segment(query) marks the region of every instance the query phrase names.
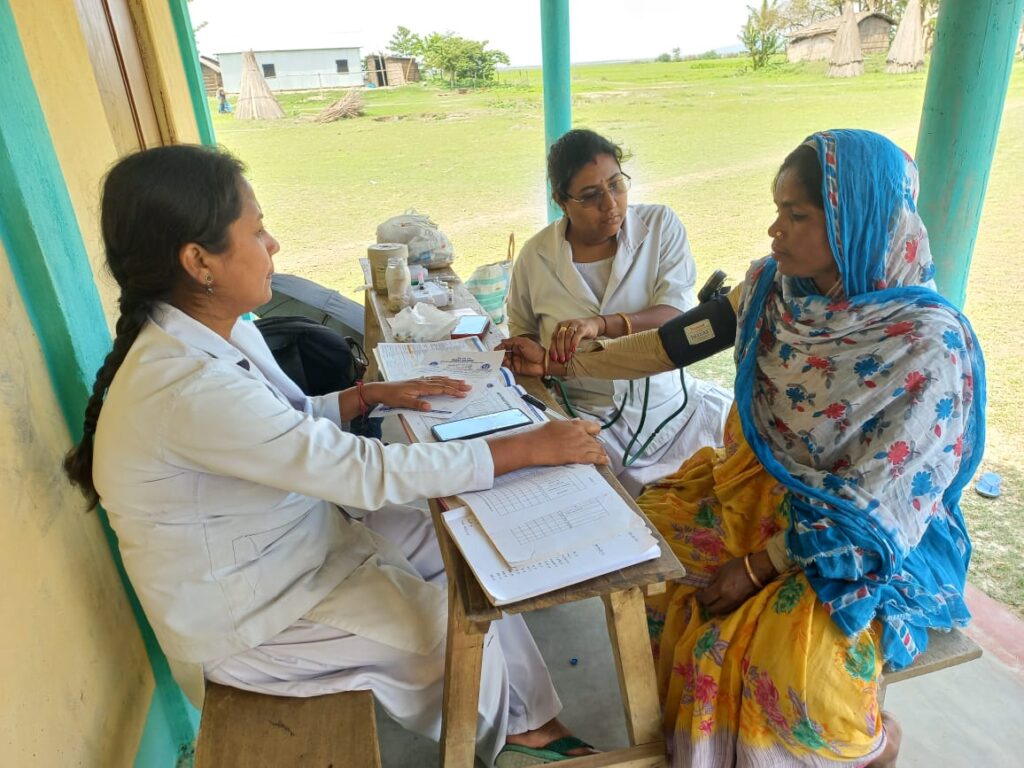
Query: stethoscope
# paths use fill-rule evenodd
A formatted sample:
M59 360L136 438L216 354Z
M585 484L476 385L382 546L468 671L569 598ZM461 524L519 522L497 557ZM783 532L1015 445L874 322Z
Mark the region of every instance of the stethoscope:
M680 382L683 394L683 403L660 423L638 449L633 454L629 453L640 437L646 420L649 401L650 377L644 378L644 392L640 420L624 450L622 460L623 467L630 467L644 455L656 437L667 425L684 411L688 404L688 392L685 381L684 369L679 368ZM721 270L715 270L697 294L698 304L711 300L723 292L727 293L729 289L722 289L727 274ZM597 420L602 431L609 428L619 421L627 401L631 402L634 396L634 380L629 381L629 391L619 404L608 421ZM565 409L572 418L581 418L571 402L562 379L558 377L551 377L559 391Z

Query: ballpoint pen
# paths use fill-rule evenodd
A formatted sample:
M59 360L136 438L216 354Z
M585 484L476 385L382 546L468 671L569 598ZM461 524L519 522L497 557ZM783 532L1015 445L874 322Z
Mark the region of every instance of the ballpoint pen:
M524 401L533 406L546 413L548 417L561 420L568 420L567 417L553 409L550 409L543 401L528 393L523 393L521 396Z

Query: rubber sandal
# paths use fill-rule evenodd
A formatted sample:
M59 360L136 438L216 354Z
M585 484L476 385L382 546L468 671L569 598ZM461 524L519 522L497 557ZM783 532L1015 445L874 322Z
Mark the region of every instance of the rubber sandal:
M991 472L985 472L978 478L975 488L978 494L986 498L998 498L1001 494L1001 478L997 473Z
M572 759L581 756L568 754L569 751L582 748L593 749L592 746L573 736L566 736L550 742L542 748L532 748L520 745L506 744L499 753L495 761L495 768L524 768Z

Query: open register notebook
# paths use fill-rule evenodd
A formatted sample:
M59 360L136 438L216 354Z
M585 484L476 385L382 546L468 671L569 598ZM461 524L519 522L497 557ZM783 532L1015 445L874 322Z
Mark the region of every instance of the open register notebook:
M660 551L656 540L637 517L638 525L616 536L566 551L554 556L519 567L508 567L468 508L461 507L442 512L442 518L452 537L483 589L495 606L499 606L530 598L658 557Z

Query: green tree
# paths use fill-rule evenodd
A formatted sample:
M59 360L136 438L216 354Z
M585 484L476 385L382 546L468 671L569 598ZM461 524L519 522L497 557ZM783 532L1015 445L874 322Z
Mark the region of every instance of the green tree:
M749 15L739 37L751 58L754 70L763 68L769 61L771 56L783 50L782 34L779 25L781 21L776 4L776 0L762 0L760 10L748 5Z
M413 33L407 28L403 26L399 26L388 44L388 50L398 56L418 58L422 55L423 47L423 42L419 35Z
M476 41L463 38L451 32L441 33L433 32L422 38L422 56L424 66L432 76L445 80L450 87L454 87L461 82L489 82L494 80L497 64L510 64L509 56L500 50L487 50L487 41Z

